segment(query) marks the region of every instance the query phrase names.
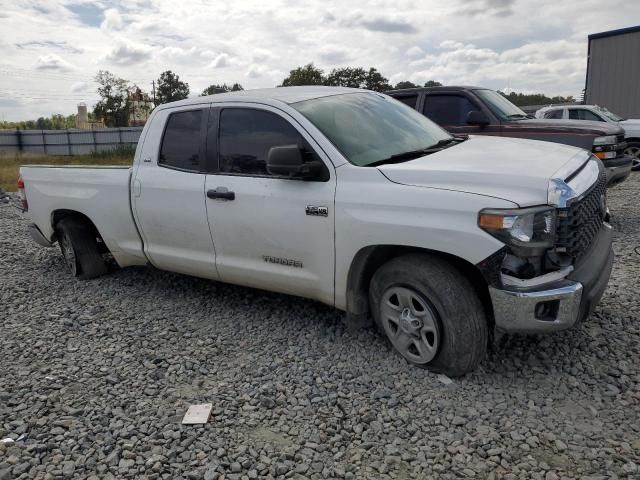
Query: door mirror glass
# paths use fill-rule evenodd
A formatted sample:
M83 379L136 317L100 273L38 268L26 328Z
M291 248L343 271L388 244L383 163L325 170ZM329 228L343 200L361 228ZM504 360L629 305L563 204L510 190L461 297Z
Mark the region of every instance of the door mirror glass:
M471 125L475 125L484 126L489 124L490 120L487 115L483 112L478 110L473 110L468 113L466 123Z

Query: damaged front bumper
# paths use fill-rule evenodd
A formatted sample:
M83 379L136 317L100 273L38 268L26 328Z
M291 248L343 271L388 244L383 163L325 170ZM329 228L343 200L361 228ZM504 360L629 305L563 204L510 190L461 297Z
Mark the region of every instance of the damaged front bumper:
M607 285L613 265L612 236L611 227L605 223L593 243L580 262L562 279L555 278L552 282L530 286L506 285L500 281L488 286L492 302L496 329L505 333L547 333L567 329L589 316L599 301Z

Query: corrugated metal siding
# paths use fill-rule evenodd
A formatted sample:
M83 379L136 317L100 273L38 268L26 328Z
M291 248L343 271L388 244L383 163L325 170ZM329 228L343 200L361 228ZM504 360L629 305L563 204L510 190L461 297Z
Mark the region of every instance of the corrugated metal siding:
M77 155L86 154L97 151L106 151L114 149L119 145L131 145L135 147L143 127L127 127L122 128L87 130L70 129L66 130L0 130L0 152L9 153L21 151L35 153L43 153L53 155Z
M640 31L601 38L590 39L590 48L589 65L587 73L587 86L585 98L586 103L600 105L626 118L640 118Z

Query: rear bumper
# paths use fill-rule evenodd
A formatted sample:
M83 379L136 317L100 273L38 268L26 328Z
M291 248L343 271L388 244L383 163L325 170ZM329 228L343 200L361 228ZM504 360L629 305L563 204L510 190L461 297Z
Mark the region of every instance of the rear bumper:
M45 237L40 230L35 224L32 223L28 225L30 235L35 242L42 246L49 247L53 246L53 242L52 242Z
M633 158L629 156L619 156L615 158L602 160L607 176L607 187L610 187L624 181L630 174L633 164Z
M613 263L612 236L611 227L605 224L582 261L574 269L566 278L553 283L530 289L505 289L489 286L493 306L496 330L507 333L547 333L567 329L588 317L600 300L607 286Z

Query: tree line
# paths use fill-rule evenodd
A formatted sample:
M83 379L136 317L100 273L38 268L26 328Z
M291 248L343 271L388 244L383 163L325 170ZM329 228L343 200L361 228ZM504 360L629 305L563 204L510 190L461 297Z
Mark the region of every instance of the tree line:
M44 130L55 130L60 129L75 128L75 114L73 114L66 116L59 114L54 114L49 117L40 117L36 120L19 121L15 122L4 121L0 121L0 129L18 129L27 130L31 129Z
M161 73L155 83L155 91L145 93L136 85L107 71L100 70L94 78L98 85L97 92L100 98L89 115L93 119L103 119L105 125L110 127L127 126L132 107L131 92L147 95L156 107L161 104L188 98L191 92L188 83L180 79L179 75L169 70ZM310 63L291 70L278 86L293 86L314 85L337 86L368 89L381 92L394 89L441 86L441 82L430 80L421 85L405 80L392 85L375 67L349 67L335 68L327 73ZM75 124L75 115L64 116L60 115L53 115L47 118L42 117L35 121L13 122L0 122L0 128L45 129L56 129L73 128ZM513 92L507 93L499 92L517 106L557 103L570 103L574 101L573 97L549 97L543 94L526 94ZM210 84L200 94L200 96L245 90L239 83L227 84Z

